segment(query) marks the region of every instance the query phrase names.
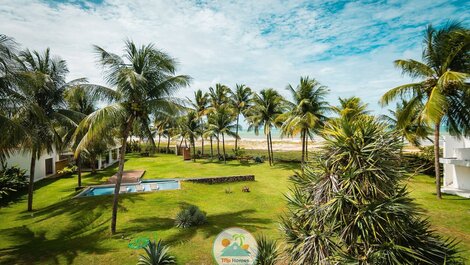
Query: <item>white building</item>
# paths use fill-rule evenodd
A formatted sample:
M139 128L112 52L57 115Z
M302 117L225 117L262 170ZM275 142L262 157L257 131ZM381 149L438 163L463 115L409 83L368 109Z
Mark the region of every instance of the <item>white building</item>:
M444 178L443 188L441 188L442 192L457 195L464 197L470 198L470 138L463 138L459 139L451 136L444 136L443 147L443 157L439 161L443 164Z
M51 153L44 152L36 162L35 167L35 176L34 181L37 181L46 177L56 175L56 162L60 159L56 151L55 146ZM26 175L30 176L31 152L27 151L26 152L22 151L16 151L11 154L6 160L7 167L13 166L17 166L22 169L26 170Z
M35 182L44 178L56 175L58 170L60 170L67 166L72 159L73 155L72 153L58 153L54 147L51 153L44 152L36 162L35 169L35 176L34 180ZM16 151L12 153L5 161L7 166L17 166L26 171L26 175L30 175L31 152ZM114 164L118 161L119 146L110 149L104 154L97 157L97 170L103 169Z

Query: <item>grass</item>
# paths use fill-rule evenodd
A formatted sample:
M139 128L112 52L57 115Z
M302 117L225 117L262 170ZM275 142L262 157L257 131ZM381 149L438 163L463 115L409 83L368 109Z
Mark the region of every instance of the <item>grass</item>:
M213 240L219 232L228 227L242 227L256 234L264 233L271 238L281 238L278 226L279 217L285 209L285 200L282 194L288 191L288 178L299 165L292 163L278 163L271 169L267 163L259 164L242 165L237 161L232 161L227 164L202 160L195 163L182 161L181 157L160 154L156 157L141 157L130 155L124 169L146 169L144 179L164 178L253 174L257 177L255 182L209 185L182 182L182 190L121 195L118 219L118 235L110 236L109 230L112 196L102 196L73 199L76 177L50 179L37 183L34 201L34 213L26 212L26 196L22 196L19 200L0 210L0 263L31 264L49 264L53 263L66 264L135 264L141 251L129 249L127 245L131 239L143 236L160 238L171 244L171 251L178 259L178 264L213 264L211 252ZM461 240L463 249L470 249L470 230L469 217L470 201L452 196L444 196L443 200L438 202L434 197L433 179L426 176L417 176L409 182L411 193L424 208L434 228L443 235ZM207 213L208 223L200 227L187 229L178 229L174 227L174 218L180 207L187 204L196 205ZM83 180L84 186L102 183L117 170L113 167L94 175L86 174ZM241 188L246 185L250 188L251 193L242 193ZM225 193L225 188L229 188L234 192L230 194ZM470 258L469 252L465 252L465 257Z

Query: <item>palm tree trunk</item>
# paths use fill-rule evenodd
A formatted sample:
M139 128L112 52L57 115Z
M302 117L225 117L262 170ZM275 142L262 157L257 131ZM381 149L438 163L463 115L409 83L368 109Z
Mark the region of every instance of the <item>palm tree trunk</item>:
M196 155L195 140L193 139L192 139L191 143L192 141L193 155L193 161L196 162Z
M307 132L306 132L305 147L305 160L307 163L308 159L308 145L309 137Z
M441 121L439 120L435 125L434 140L434 144L435 168L436 188L436 194L438 199L442 199L441 190L441 181L440 168L439 155L440 157L439 150L439 145L440 125Z
M160 146L161 138L161 134L159 134L158 137L158 141L157 152L161 153L160 152Z
M204 157L204 124L201 120L201 126L202 130L201 137L201 144L202 142L201 146L202 150L201 151L201 156Z
M219 139L220 137L219 133L217 133L217 153L219 158L220 156L220 149L219 145L220 141Z
M224 163L226 163L226 155L225 146L224 137L224 133L222 133L222 143L223 149Z
M77 165L78 181L78 187L81 187L81 170L82 172L81 165L81 158L80 154L77 158L77 162L76 160Z
M235 150L237 154L238 152L238 136L239 138L238 133L239 121L239 117L240 113L238 113L236 121L236 131L235 146Z
M266 134L267 145L268 151L268 156L269 164L271 167L272 163L271 156L270 145L269 134L270 133Z
M151 145L150 152L151 153L153 154L154 152L155 154L156 146L153 136L150 133L150 137L149 135L148 139Z
M168 154L169 153L170 143L170 137L171 136L167 135L167 144L166 153Z
M302 149L301 163L301 167L302 173L304 168L305 154L305 133L302 129L301 135Z
M123 133L122 145L121 147L119 161L119 165L117 174L117 178L114 191L113 204L112 212L111 229L111 233L115 235L116 229L117 215L119 194L122 178L124 168L125 158L126 147L127 143L127 139L133 123L133 117L130 117L128 121L127 125Z
M33 203L34 182L35 171L36 159L36 152L34 148L33 148L31 153L30 172L29 182L28 195L28 211L32 211L33 209L32 205Z
M270 130L269 135L270 146L271 158L271 162L272 160L271 164L274 165L274 156L273 149L272 138L272 134Z
M210 152L211 160L213 157L213 139L211 135L210 137Z

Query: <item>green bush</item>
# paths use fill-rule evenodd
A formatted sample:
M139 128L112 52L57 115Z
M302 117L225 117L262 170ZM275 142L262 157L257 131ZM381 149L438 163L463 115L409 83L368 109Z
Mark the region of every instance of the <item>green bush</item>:
M142 255L143 254L139 255L139 260L137 265L155 265L172 264L176 264L176 258L169 253L169 247L164 244L160 239L157 244L155 241L148 242L150 243L144 248L146 254Z
M10 196L14 193L28 186L28 181L25 176L26 171L19 168L15 166L9 167L5 164L2 164L0 172L0 200L3 200Z
M279 260L280 256L279 250L277 245L277 241L268 239L264 236L263 235L256 238L257 243L258 247L258 251L256 259L256 265L274 265Z
M419 152L404 153L402 156L402 162L405 169L410 172L421 173L433 176L435 175L434 154L434 146L428 146L426 147L422 147ZM442 150L439 151L442 157ZM442 167L441 168L441 175L442 173Z
M175 226L179 228L187 228L204 224L207 222L206 214L200 210L197 206L191 205L181 209L181 211L177 214L175 222Z

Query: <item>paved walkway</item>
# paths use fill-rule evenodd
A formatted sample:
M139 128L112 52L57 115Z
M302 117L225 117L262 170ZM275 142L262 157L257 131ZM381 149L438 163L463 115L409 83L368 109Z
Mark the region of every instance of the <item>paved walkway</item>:
M145 170L131 170L127 171L124 171L123 174L122 179L122 183L132 183L139 182L141 178L145 172ZM117 179L117 174L115 174L107 180L110 183L116 183Z

